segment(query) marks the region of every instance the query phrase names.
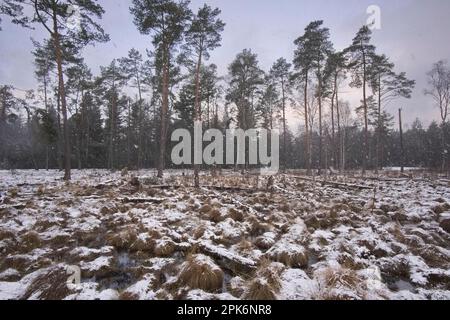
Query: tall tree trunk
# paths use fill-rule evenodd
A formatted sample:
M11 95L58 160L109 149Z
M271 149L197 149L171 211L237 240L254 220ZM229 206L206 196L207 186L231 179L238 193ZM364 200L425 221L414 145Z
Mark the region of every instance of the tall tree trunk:
M305 82L304 89L304 106L305 128L305 141L306 147L305 158L307 166L307 175L311 175L311 151L310 144L311 146L309 131L308 114L309 116L308 107L308 72L306 72Z
M400 139L401 159L401 173L404 173L404 168L405 162L404 151L403 136L402 117L402 109L399 109L399 125Z
M201 104L200 97L200 72L202 60L202 51L200 50L197 64L196 68L195 83L195 95L194 118L194 128L196 123L196 122L200 122L202 121L201 116L201 112L200 108ZM195 161L195 156L194 159L194 183L196 188L200 187L199 171L199 167L198 165Z
M323 138L322 117L322 80L320 75L320 71L318 71L318 95L319 115L319 149L318 174L321 175L322 173L323 161L322 157L323 151Z
M444 117L442 124L441 134L442 136L442 166L441 170L443 174L444 173L446 168L445 169L447 162L447 154L446 145L446 141L445 136L446 138L445 129L446 122Z
M286 134L287 134L286 125L286 117L285 88L285 84L284 77L281 82L282 86L282 99L283 127L283 172L286 173L287 167L287 159L286 155L287 147L287 142L286 144L287 139ZM273 117L271 115L271 123ZM271 130L272 128L272 123L271 125Z
M43 79L44 83L44 99L45 109L47 113L47 117L48 115L49 110L48 105L47 86L47 78L45 74L44 75ZM48 172L49 168L49 143L47 140L46 144L45 163L45 167ZM48 68L47 71L48 73Z
M59 87L59 83L58 85L57 96L57 131L58 133L57 148L56 152L58 167L61 172L63 169L63 138L61 124L61 96Z
M366 75L367 77L366 70L366 59L365 52L363 52L363 97L364 119L364 146L363 155L362 170L362 174L365 175L367 167L368 153L368 145L369 147L368 140L369 140L368 133L368 113L367 106L366 85Z
M67 118L67 108L65 88L64 77L62 65L62 52L60 42L60 37L58 29L58 24L56 12L54 9L53 14L53 36L58 73L59 85L59 93L61 101L61 105L63 118L64 147L64 168L65 172L64 176L64 180L69 181L71 180L71 157L70 136Z
M337 82L337 75L335 78L335 88L336 108L337 123L338 133L338 143L337 147L338 153L338 164L340 173L343 170L344 166L344 157L343 159L344 153L344 148L343 137L342 133L340 119L339 96L339 92Z
M378 173L378 170L382 170L381 146L382 134L381 125L382 127L381 110L381 74L379 74L378 77L378 125L378 129L376 145L376 173Z
M331 148L331 154L333 158L332 164L336 167L337 161L337 154L336 156L337 151L335 137L336 139L335 132L335 123L334 108L336 91L334 87L331 101L331 123L332 127Z
M130 143L131 137L131 112L130 101L128 101L127 104L128 109L127 124L127 167L130 168L131 168L131 141Z
M138 90L139 99L138 108L138 125L137 123L138 129L137 127L138 135L138 150L137 169L140 170L142 166L142 151L143 147L142 138L142 128L143 114L142 107L143 101L142 97L141 82L139 74L139 71L137 66L135 66L136 70L136 78Z
M115 145L116 127L115 129L117 108L116 93L115 89L113 86L112 93L111 108L110 129L109 153L109 169L114 171L115 167Z
M163 179L163 176L165 165L166 141L167 127L167 117L169 106L169 49L168 45L164 42L163 55L163 72L162 95L161 117L160 148L158 170L158 177Z

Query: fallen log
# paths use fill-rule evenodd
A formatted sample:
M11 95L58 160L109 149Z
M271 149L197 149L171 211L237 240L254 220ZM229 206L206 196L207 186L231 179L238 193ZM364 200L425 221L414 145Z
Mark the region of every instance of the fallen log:
M26 208L26 204L22 204L24 203L20 204L16 204L10 205L4 204L6 205L0 205L0 210L9 209L14 209L21 210Z
M169 189L178 189L182 187L183 186L177 185L145 185L145 187L147 187L151 189L160 189L164 190Z
M352 184L341 183L337 182L320 180L310 178L295 176L293 176L293 178L306 181L317 183L319 183L323 185L328 185L335 188L342 189L365 190L371 190L375 189L373 187L360 185Z
M235 187L219 186L204 186L204 188L211 189L219 191L223 191L238 192L252 192L256 191L254 189L246 188Z
M123 203L136 203L134 204L141 203L152 203L159 204L165 201L165 199L159 198L126 198L128 197L119 200Z
M220 247L204 242L196 243L196 247L200 252L204 254L212 257L219 265L235 274L247 274L255 271L257 267L256 262L252 260L238 255L224 248Z

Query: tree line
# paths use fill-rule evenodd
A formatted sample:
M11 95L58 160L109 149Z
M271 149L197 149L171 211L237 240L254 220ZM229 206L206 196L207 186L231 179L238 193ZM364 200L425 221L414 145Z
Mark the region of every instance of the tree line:
M0 12L13 23L26 28L40 28L48 33L48 38L40 42L33 40L34 75L40 86L19 95L13 85L1 85L0 90L0 168L59 168L65 171L65 179L71 180L71 168L157 168L161 178L165 168L170 167L170 133L177 128L193 129L194 121L202 121L205 128L227 129L234 126L245 130L260 127L270 130L281 129L281 169L304 168L310 173L315 169L319 174L330 167L340 170L354 169L379 170L387 166L417 166L445 170L449 168L448 151L450 147L448 113L450 82L450 70L445 61L438 61L427 75L429 87L424 91L440 109L441 119L424 129L419 118L406 130L394 126L396 116L389 114L386 107L401 98L409 99L416 83L403 72L397 72L394 65L386 55L378 53L372 41L370 26L362 26L348 47L338 52L330 39L330 31L321 20L311 22L294 42L295 50L292 63L280 57L267 72L260 67L257 54L246 48L229 63L227 75L219 75L216 65L208 63L210 53L220 47L225 24L220 18L221 10L205 5L193 13L189 1L163 0L132 0L130 12L137 30L149 38L149 46L145 53L132 48L126 57L120 57L101 67L99 75L93 73L82 58L85 46L110 41L100 22L105 10L95 0L5 0L0 6ZM361 103L352 107L346 100L343 88L347 85L360 91ZM77 5L80 21L76 27L68 23L71 5ZM303 123L294 131L289 128L288 120L294 116ZM195 185L199 185L199 166L194 166Z

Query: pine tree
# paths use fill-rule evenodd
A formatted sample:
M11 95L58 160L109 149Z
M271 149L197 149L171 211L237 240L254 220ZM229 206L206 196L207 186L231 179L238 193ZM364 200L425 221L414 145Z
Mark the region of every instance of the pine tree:
M366 171L369 153L369 130L368 115L367 92L367 88L369 80L369 68L372 63L372 60L375 54L375 47L370 42L372 33L368 26L363 26L358 32L349 48L345 49L345 53L348 54L349 60L349 67L352 72L352 81L349 86L358 88L362 88L362 105L364 125L363 153L362 162L362 169L364 175Z
M217 73L217 67L215 64L211 64L202 67L201 70L201 100L206 102L206 119L208 129L213 126L217 128L219 120L218 117L218 101L217 101L220 97L221 87L219 83L221 79Z
M258 118L260 118L262 123L261 124L263 128L269 130L273 130L275 125L274 123L279 113L280 108L279 107L280 102L279 93L277 90L277 85L273 77L266 75L264 82L262 86L262 92L260 96L260 100L256 109L259 114Z
M137 159L137 167L139 170L142 166L144 133L142 129L143 125L142 123L144 116L144 104L143 93L149 90L148 86L150 82L152 65L149 60L145 62L140 52L133 48L129 52L127 57L119 59L119 62L125 76L132 81L131 86L137 89L138 93L138 100L136 106L138 110L135 110L138 114L136 126L137 132L137 139L136 143L138 156Z
M264 81L264 73L260 68L258 64L257 55L251 52L251 50L245 49L240 53L238 54L232 63L228 66L229 76L229 86L226 98L227 102L236 106L237 127L245 131L255 127L257 122L255 106L255 102L256 98L259 93L260 88ZM243 170L244 171L247 167L247 160Z
M12 22L25 26L37 23L47 30L53 42L58 76L58 84L59 96L63 118L64 142L64 167L65 171L64 180L71 180L71 149L69 141L70 135L68 124L66 95L65 88L63 64L64 57L63 52L63 43L69 43L78 47L82 47L90 43L100 41L108 41L109 37L104 32L102 28L93 20L93 16L100 19L104 12L102 8L96 1L90 0L51 0L47 1L27 0L8 0L2 5L1 12L11 15L13 18ZM77 5L80 16L79 28L73 28L67 25L67 19L71 14L68 8L73 5ZM28 17L23 9L24 6L31 6L32 10Z
M209 59L209 52L220 46L221 38L221 32L223 32L225 24L218 18L221 12L218 8L213 9L206 4L200 8L192 20L189 27L186 32L186 50L197 59L195 71L195 97L194 120L196 122L202 122L201 103L201 71L203 59ZM200 187L199 176L199 166L194 162L194 183L196 188Z
M117 157L116 153L118 141L118 133L120 129L120 124L121 120L120 118L121 108L126 104L125 100L121 98L121 89L125 86L127 79L120 68L119 68L115 59L106 67L101 67L101 75L97 80L97 84L98 84L107 106L107 114L106 129L109 130L108 141L108 168L111 170L117 169Z
M332 141L332 153L339 170L342 170L343 164L342 136L341 131L341 116L339 102L340 87L341 83L346 77L346 72L347 62L343 53L344 52L336 52L329 55L324 74L324 82L327 89L324 95L329 97L331 101L331 121L332 129L331 127ZM335 136L337 126L337 140Z
M191 16L191 12L188 7L189 1L161 0L133 0L130 11L134 18L134 22L138 29L143 34L153 34L153 44L161 57L162 83L161 89L162 93L160 142L160 149L158 169L158 176L162 179L165 166L165 160L167 133L167 117L169 109L170 79L170 57L172 49L182 40L183 34L187 23Z
M372 63L369 67L368 72L370 81L370 85L374 93L377 97L377 108L378 122L377 128L383 127L382 118L384 113L383 106L388 103L399 97L410 98L413 89L415 85L415 81L406 79L406 73L395 74L393 70L394 66L385 55L378 55L374 54L372 58ZM377 130L376 155L376 171L382 168L383 159L381 154L383 135L383 130Z
M317 93L319 112L319 173L322 167L322 104L323 70L327 57L332 50L332 46L329 40L329 30L322 27L323 21L312 21L305 29L305 33L293 42L297 47L294 53L294 66L297 71L296 78L303 82L304 90L304 110L306 135L307 163L308 175L311 171L311 143L310 138L311 134L307 128L309 116L308 103L308 89L310 78L310 73L314 72L318 82L317 89Z
M271 77L275 83L276 86L278 86L281 92L282 119L283 127L283 159L284 171L287 167L287 153L286 155L287 147L287 131L286 108L286 100L289 93L289 81L291 76L290 72L291 66L284 58L279 58L274 64L271 69L270 72Z
M260 68L258 64L257 55L252 53L251 50L245 49L235 57L235 60L228 66L230 82L227 97L228 102L236 104L237 110L237 123L238 127L244 130L248 130L256 125L255 110L255 96L264 81L264 73Z

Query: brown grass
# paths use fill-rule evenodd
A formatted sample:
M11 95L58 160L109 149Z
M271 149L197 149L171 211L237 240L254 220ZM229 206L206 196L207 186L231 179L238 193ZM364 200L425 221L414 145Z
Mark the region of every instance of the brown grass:
M230 208L228 211L228 216L235 221L242 222L244 218L244 213L243 215L242 211L239 211L233 208Z
M133 243L137 240L137 232L133 228L129 227L124 230L118 233L111 234L106 237L106 240L109 245L113 246L118 249L129 249Z
M281 288L281 280L280 275L285 269L284 265L280 263L273 262L267 259L263 258L260 263L259 270L255 273L260 277L264 278L268 283L275 291L279 291Z
M204 205L199 209L199 213L204 214L209 213L212 209L212 207L210 205L206 204Z
M14 255L16 256L9 256L5 258L1 264L0 270L4 271L5 270L11 268L16 270L20 272L22 272L26 271L33 261L32 262L28 256L18 255Z
M114 206L105 206L101 208L100 213L103 215L111 215L117 212L119 210Z
M4 229L0 229L0 241L6 239L13 239L15 238L15 234L12 231Z
M255 244L259 249L263 250L267 250L271 248L275 243L275 240L269 237L263 235L263 236L258 237L255 242Z
M279 247L273 247L267 254L271 259L280 262L289 267L297 267L302 268L307 266L309 258L308 259L308 254L305 248L300 246L296 246L298 250L292 250L292 247L288 247L284 248L283 244Z
M207 229L207 226L203 224L201 224L194 230L193 235L194 239L197 240L203 236Z
M29 231L31 232L28 232L23 235L22 236L20 240L20 244L22 252L28 252L41 246L42 242L42 241L38 233L34 231Z
M200 289L209 292L215 292L221 289L223 284L224 274L222 270L214 263L212 259L204 255L198 254L200 255L190 255L187 259L182 268L179 277L181 283L193 289Z
M355 271L339 267L337 268L328 267L322 270L318 271L317 275L321 282L321 287L316 297L317 299L326 300L353 300L357 297L363 298L365 295L365 288L363 285L363 279L357 275Z
M64 268L55 268L47 273L39 276L31 282L24 295L19 300L26 300L31 298L39 300L61 300L66 297L72 293L67 286L67 282L68 276Z
M244 289L245 285L245 281L240 277L239 276L232 278L228 284L227 285L227 290L234 296L239 298L240 297L244 294L245 290Z
M44 185L40 185L37 189L36 191L36 195L39 196L43 196L45 193L46 192L45 187Z
M133 293L125 291L126 292L122 292L119 296L119 300L130 301L132 301L139 300L139 296L135 293Z
M163 239L156 240L156 242L154 248L154 254L159 257L166 257L170 256L175 252L176 246L176 245L171 239L167 238L161 238Z
M12 187L9 191L9 194L11 198L16 198L18 196L19 192L19 188L15 187L13 189Z
M237 244L237 248L242 252L250 252L253 248L253 244L249 241L245 239L243 239Z
M247 290L244 294L243 299L248 300L257 300L255 301L261 300L265 301L270 300L276 300L275 290L272 287L266 280L260 278L256 278L250 282L249 286Z
M222 216L220 211L216 209L211 209L213 210L209 211L207 215L208 219L209 220L218 223L224 220L224 217Z

